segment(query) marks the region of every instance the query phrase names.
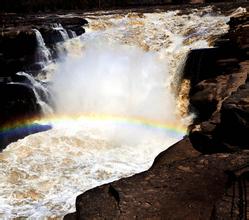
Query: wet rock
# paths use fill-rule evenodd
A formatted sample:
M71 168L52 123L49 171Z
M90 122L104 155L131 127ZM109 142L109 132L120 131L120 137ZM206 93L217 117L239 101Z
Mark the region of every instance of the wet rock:
M188 158L192 158L200 155L200 152L196 151L193 147L188 137L185 137L185 138L172 146L165 151L161 152L155 159L154 164L153 162L152 168L155 164L155 166L164 166L173 163L173 162L183 160Z
M61 28L61 30L56 29L49 27L42 27L40 30L41 33L43 37L44 41L46 44L47 45L51 45L61 42L65 41L65 40L61 32L62 31L66 31Z
M203 80L210 79L217 76L231 73L239 68L239 60L240 59L236 58L241 56L238 48L234 47L234 48L228 46L224 47L210 48L198 49L192 50L188 55L184 69L183 78L191 80L191 86L193 87Z
M0 149L2 149L8 144L16 140L29 134L33 133L38 130L38 126L36 127L28 127L23 129L17 127L21 124L15 124L19 121L23 121L27 118L37 117L41 114L41 110L40 106L37 102L33 89L27 84L22 83L18 84L5 83L1 82L0 85L0 98L1 102L0 115ZM7 127L12 127L17 129L12 129L8 131Z
M31 86L22 83L18 84L6 83L0 83L0 98L1 102L0 115L0 124L2 125L8 122L10 122L14 120L22 118L26 118L37 115L41 112L41 108L37 102L34 92Z
M72 17L68 18L61 18L56 22L58 22L64 27L67 29L73 29L73 27L83 27L83 26L88 24L88 21L86 19L79 17Z
M191 89L189 94L191 107L190 111L192 111L196 114L199 121L205 121L209 119L214 112L215 112L220 101L226 97L233 91L237 84L241 85L240 82L240 78L243 78L240 73L236 74L232 74L235 72L238 72L240 68L240 53L236 50L228 51L230 47L225 49L218 48L204 49L195 50L191 51L189 55L185 66L184 73L184 78L190 80L191 84Z
M23 71L27 71L34 74L41 70L45 66L41 63L37 62L36 58L38 43L34 29L40 32L46 45L51 51L55 60L56 57L56 48L55 44L67 40L71 36L71 38L81 35L85 32L83 26L88 23L85 19L78 17L67 17L52 15L46 15L46 14L38 16L30 15L22 16L24 15L18 15L0 14L0 25L2 28L0 38L0 60L1 72L0 76L13 76L16 72ZM68 35L69 31L73 32L73 35Z
M0 133L0 149L4 148L10 143L26 136L26 135L49 129L51 128L48 126L35 125L29 126L16 127L15 123L21 121L25 121L25 119L40 116L41 112L41 108L36 99L32 83L27 81L26 77L16 75L16 73L23 71L36 76L48 63L57 58L57 49L56 44L69 39L68 31L72 32L71 38L75 37L85 32L82 26L87 24L86 20L82 18L73 16L69 17L65 17L61 16L44 14L34 15L30 14L26 15L10 14L0 14L0 24L1 28L0 41L0 65L1 69L0 76L0 98L1 102L0 113L0 130L10 126L14 127L11 130ZM49 103L47 95L42 93L44 91L37 91L44 102ZM12 84L10 82L16 82Z
M48 45L55 44L59 42L65 41L65 34L67 38L68 37L72 38L76 36L78 36L84 33L85 33L85 28L84 30L83 26L88 24L88 21L82 18L78 17L61 18L57 17L51 17L49 18L50 25L46 25L42 24L42 26L38 28L40 32L41 32L45 42ZM75 36L71 35L69 36L69 34L67 34L72 32L75 33Z

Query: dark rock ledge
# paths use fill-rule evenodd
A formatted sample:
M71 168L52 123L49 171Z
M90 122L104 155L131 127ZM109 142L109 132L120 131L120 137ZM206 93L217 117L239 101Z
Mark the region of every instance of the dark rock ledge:
M4 13L0 14L0 67L1 65L0 77L13 77L19 71L27 71L34 74L41 70L42 66L37 65L37 50L39 46L37 40L34 29L38 30L41 34L45 44L52 54L52 59L56 58L56 52L55 47L56 43L64 41L62 34L63 30L67 34L69 38L83 34L85 31L83 26L88 23L86 20L78 16L65 17L61 16L46 14L32 15L28 15Z
M183 77L191 81L191 90L189 95L190 103L190 111L194 111L197 116L193 124L189 128L189 136L160 154L155 160L153 165L148 171L101 186L90 190L77 197L76 204L76 212L65 216L65 219L167 219L201 220L210 219L220 220L235 219L245 219L249 218L248 194L249 190L249 80L248 76L249 70L249 12L230 19L230 31L215 42L217 48L191 51L187 60Z

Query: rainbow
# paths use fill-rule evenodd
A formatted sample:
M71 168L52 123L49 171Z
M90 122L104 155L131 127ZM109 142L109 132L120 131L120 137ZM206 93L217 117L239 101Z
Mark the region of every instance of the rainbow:
M14 122L9 123L0 128L0 135L3 136L3 135L11 132L25 130L29 129L33 129L37 127L37 125L43 126L45 130L52 129L53 125L60 124L71 123L78 121L89 123L95 122L100 123L113 123L124 126L138 126L147 128L152 129L156 129L164 131L173 135L177 135L178 136L182 135L183 136L187 133L187 129L183 126L178 123L162 122L158 120L153 120L141 117L127 117L115 115L99 114L87 113L76 115L71 116L65 115L53 115L41 118L33 118L18 120Z

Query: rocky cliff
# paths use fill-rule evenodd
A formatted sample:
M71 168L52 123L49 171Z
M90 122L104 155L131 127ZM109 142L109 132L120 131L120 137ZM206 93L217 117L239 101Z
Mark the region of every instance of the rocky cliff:
M76 213L66 215L64 219L192 219L247 219L249 215L248 209L249 171L248 159L249 155L249 142L248 138L249 130L249 84L248 80L249 66L249 13L234 14L229 23L230 31L215 42L215 48L191 51L187 60L184 72L184 79L190 80L191 88L189 95L190 104L189 111L196 113L196 118L189 128L189 136L159 155L155 160L153 165L148 171L101 186L90 190L77 197L76 204Z

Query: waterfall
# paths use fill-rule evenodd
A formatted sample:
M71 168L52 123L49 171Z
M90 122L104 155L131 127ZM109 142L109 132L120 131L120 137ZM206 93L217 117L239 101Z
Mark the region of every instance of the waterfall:
M75 31L69 30L68 31L68 35L70 38L74 38L78 36L77 35Z
M37 101L37 104L39 104L42 110L43 114L51 114L53 111L52 107L48 104L51 100L51 96L49 90L41 83L35 79L30 75L24 72L18 72L17 75L22 76L23 76L29 81L27 82L11 82L8 84L23 84L27 85L31 87L33 91Z
M34 32L36 36L37 44L37 48L35 56L35 63L39 65L42 69L43 68L50 62L51 58L52 57L50 52L48 48L46 47L45 43L41 34L37 29L33 29Z
M62 40L65 41L69 39L69 36L67 32L62 26L61 24L54 24L53 27L54 30L58 31L58 32L60 35Z

